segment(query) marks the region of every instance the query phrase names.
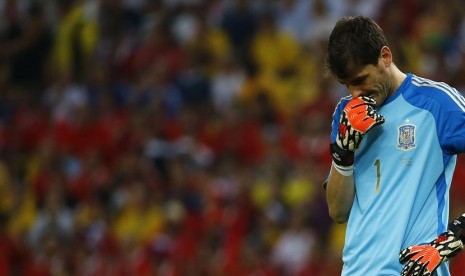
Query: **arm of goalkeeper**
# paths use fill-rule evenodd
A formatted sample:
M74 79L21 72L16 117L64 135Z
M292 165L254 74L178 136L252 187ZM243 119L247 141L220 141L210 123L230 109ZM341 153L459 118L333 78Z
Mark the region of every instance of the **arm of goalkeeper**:
M433 275L434 271L442 264L458 254L463 249L465 240L465 212L464 214L449 224L449 229L440 235L434 240L427 244L417 245L411 246L402 250L399 257L400 262L405 265L401 273L402 276L414 275L417 276L426 276Z
M349 101L344 108L338 120L333 117L333 124L338 125L336 139L330 146L330 150L336 169L341 172L341 171L351 170L354 160L354 153L359 146L364 135L374 127L383 124L385 120L383 116L379 115L375 110L376 102L373 98L362 96ZM334 122L335 120L339 122Z

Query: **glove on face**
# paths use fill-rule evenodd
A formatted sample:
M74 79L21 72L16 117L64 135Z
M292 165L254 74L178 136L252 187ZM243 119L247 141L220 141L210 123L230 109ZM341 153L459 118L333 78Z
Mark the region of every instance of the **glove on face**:
M377 101L369 97L363 96L352 100L346 105L342 114L341 115L338 131L338 136L336 142L340 148L353 152L358 148L363 137L367 132L375 126L384 123L384 117L376 113L374 108Z
M415 275L425 275L423 276L431 275L442 264L458 254L464 248L463 241L464 239L463 234L465 231L465 214L449 223L449 230L441 234L433 241L428 244L411 246L401 251L399 259L401 263L406 263L401 273L402 276Z
M335 163L340 166L349 166L353 164L353 154L359 146L364 135L375 126L382 124L385 120L384 117L376 113L375 109L376 101L368 96L361 96L350 101L345 107L340 117L336 142L330 145L331 154Z

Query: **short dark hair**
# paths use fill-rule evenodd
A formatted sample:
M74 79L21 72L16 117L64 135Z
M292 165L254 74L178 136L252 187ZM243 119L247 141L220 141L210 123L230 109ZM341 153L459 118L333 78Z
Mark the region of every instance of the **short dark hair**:
M329 40L327 51L327 67L332 75L340 79L344 79L350 76L349 68L354 66L375 65L377 64L382 46L388 46L387 40L380 26L373 20L367 17L361 16L354 17L343 17L339 19L332 31Z

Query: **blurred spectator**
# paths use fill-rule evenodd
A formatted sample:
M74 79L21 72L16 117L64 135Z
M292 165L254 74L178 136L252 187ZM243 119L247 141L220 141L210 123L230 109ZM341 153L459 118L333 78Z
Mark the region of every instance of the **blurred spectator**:
M266 76L270 75L274 77L277 74L285 74L289 71L295 70L295 67L300 49L293 37L277 28L275 15L270 12L264 14L259 17L259 23L256 35L252 38L250 51L252 60L258 67L260 73Z
M249 59L249 46L255 34L258 24L258 14L250 5L249 1L243 0L233 0L231 5L226 7L220 23L222 27L225 31L229 38L233 47L234 52L234 56L238 59L240 63L245 64Z
M74 216L71 210L70 210L64 206L63 197L59 195L61 188L57 186L52 188L47 195L45 199L44 206L39 210L35 221L29 234L29 240L32 247L38 250L44 241L47 242L47 238L51 238L50 242L55 242L56 238L58 243L64 243L69 242L72 237L73 233Z
M297 0L284 0L282 1L277 1L276 14L276 24L279 29L286 32L292 34L294 39L301 42L307 30L310 29L312 19L309 15L309 11L312 4L311 1Z
M273 260L282 270L284 275L296 275L305 267L306 263L310 258L315 242L315 235L305 227L302 215L298 214L294 214L294 216L291 216L289 228L283 232L276 242L273 253Z
M236 61L231 57L227 56L217 60L217 67L211 78L212 88L211 86L213 104L216 110L221 113L232 112L234 107L245 78L245 75L242 69Z
M10 85L21 86L25 86L30 89L34 87L43 85L46 65L52 42L52 35L45 18L45 15L40 3L35 2L25 7L25 14L21 16L20 8L21 4L10 0L4 2L3 10L4 8L5 21L0 32L0 69L6 77Z
M52 74L62 76L70 77L72 82L77 81L82 81L84 77L88 63L96 46L99 37L97 25L98 24L97 11L97 6L94 1L79 1L67 0L58 2L58 25L55 32L52 56Z

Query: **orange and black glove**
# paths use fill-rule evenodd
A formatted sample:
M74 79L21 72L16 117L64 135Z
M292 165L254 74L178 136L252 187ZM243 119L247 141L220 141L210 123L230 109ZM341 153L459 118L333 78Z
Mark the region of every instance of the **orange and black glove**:
M354 161L354 152L359 146L364 135L374 127L381 124L385 121L384 117L375 112L376 101L372 98L365 96L356 98L347 103L340 117L336 141L329 146L334 163L341 168L352 166Z
M464 246L465 218L465 213L459 218L455 219L452 223L449 224L449 230L443 233L431 242L427 244L410 246L401 251L399 259L401 263L405 265L401 273L401 276L408 276L412 275L417 276L426 276L433 275L434 271L443 263L447 261L461 252Z

